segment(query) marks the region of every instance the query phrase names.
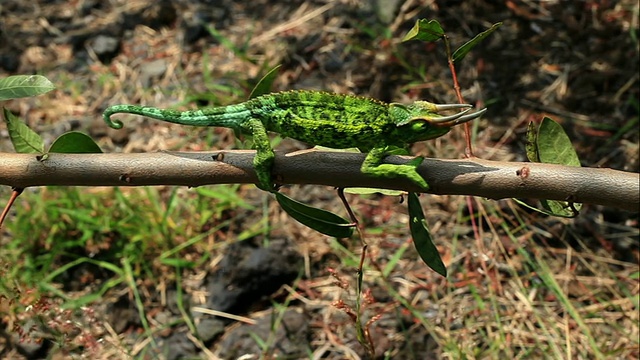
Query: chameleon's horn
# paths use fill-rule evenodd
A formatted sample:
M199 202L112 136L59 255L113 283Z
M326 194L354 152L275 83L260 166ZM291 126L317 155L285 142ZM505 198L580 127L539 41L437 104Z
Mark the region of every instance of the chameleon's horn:
M472 108L472 105L468 104L434 104L435 108L438 112L446 110L454 110L461 109Z
M452 126L466 122L477 118L481 116L485 113L487 109L485 108L476 112L471 114L467 114L471 109L471 107L456 114L435 118L431 118L428 122L435 125L448 126Z
M436 124L448 123L457 120L467 113L472 110L471 108L467 108L467 109L452 115L437 117L432 118L428 121L431 123ZM457 106L459 104L446 104L449 105L455 105Z

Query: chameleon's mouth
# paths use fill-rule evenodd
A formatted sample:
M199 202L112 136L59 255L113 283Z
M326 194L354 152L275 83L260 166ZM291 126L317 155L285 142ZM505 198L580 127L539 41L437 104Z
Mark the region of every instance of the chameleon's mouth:
M472 110L472 106L467 104L439 104L435 106L438 111L454 109L459 109L464 108L466 109L456 114L434 118L425 118L424 120L435 126L450 127L473 120L483 115L488 109L485 108L473 113L469 114L467 113Z

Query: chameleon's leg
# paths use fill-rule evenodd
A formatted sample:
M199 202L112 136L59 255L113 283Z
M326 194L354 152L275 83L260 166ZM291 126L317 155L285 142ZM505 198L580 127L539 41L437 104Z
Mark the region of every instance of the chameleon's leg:
M272 180L272 175L271 173L275 157L275 155L271 146L267 132L262 122L256 119L250 119L242 124L242 131L248 134L251 134L253 139L253 147L257 152L253 162L254 167L258 180L258 187L263 190L271 192L275 192L274 184Z
M423 159L422 157L417 157L409 162L401 165L395 164L383 164L383 160L389 153L389 147L380 147L378 148L373 148L367 155L361 167L362 173L378 177L394 178L399 177L407 178L417 184L425 190L430 189L426 181L415 169L422 163Z

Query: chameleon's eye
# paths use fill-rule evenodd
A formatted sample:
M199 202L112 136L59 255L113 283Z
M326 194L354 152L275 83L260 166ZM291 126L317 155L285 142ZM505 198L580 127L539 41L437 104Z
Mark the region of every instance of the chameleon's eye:
M423 131L428 127L427 122L423 121L417 121L412 123L412 129L414 132L418 132Z

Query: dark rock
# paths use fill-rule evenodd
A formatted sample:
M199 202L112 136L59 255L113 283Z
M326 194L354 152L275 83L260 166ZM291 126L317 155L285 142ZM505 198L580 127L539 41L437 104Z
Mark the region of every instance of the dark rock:
M201 320L196 326L199 338L203 343L207 344L219 336L224 333L225 327L225 322L218 318L208 317Z
M282 240L273 240L268 247L255 246L245 242L237 243L230 246L227 255L221 262L217 270L205 279L208 283L207 288L209 295L206 306L213 310L237 314L244 312L251 306L256 304L277 290L284 284L291 283L298 275L302 265L302 257L289 242ZM209 344L224 332L224 326L231 321L199 313L194 313L194 318L198 319L197 323L198 335L205 344Z
M175 332L165 339L155 339L159 347L150 351L156 355L156 358L170 360L201 358L196 356L197 354L197 350L195 344L187 338L186 333L180 332Z
M128 327L133 326L137 327L141 326L140 319L138 312L134 305L130 300L127 294L120 296L116 302L110 305L109 313L110 317L109 322L116 333L123 333Z
M230 246L228 255L222 260L218 269L209 279L208 291L210 295L207 304L209 308L221 311L236 313L244 311L252 304L277 290L284 284L291 283L298 275L302 262L302 256L294 250L289 242L276 240L271 242L269 247L252 246L244 242Z
M9 51L6 53L0 53L0 67L4 69L8 72L12 72L12 73L17 71L20 65L19 54L16 49L16 52Z
M310 335L309 318L300 308L287 308L284 314L273 313L273 309L258 319L256 325L243 324L229 331L221 340L217 346L220 357L226 359L235 359L243 355L269 355L265 358L290 359L299 359L308 357L307 350L312 347L309 343ZM256 337L265 342L267 347L267 354L262 353L266 350L262 348Z

